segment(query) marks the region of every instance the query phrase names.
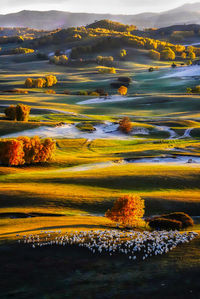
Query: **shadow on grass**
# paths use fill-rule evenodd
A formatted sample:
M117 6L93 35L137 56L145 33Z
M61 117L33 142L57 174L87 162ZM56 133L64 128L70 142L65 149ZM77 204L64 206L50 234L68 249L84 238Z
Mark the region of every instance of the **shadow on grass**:
M74 224L72 225L65 225L49 226L45 226L33 229L23 230L16 230L15 232L5 233L0 234L0 236L7 235L11 235L17 233L17 234L21 233L25 233L35 231L42 231L51 230L66 229L73 228L94 229L108 229L108 228L112 229L117 227L110 225L98 225L80 224ZM67 220L67 217L66 218Z

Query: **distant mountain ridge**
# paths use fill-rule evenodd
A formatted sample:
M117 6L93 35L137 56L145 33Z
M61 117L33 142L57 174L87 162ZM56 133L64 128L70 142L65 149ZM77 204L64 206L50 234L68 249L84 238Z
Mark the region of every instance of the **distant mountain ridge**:
M154 27L158 28L175 25L184 24L200 24L200 2L196 3L190 4L185 4L175 9L174 9L160 13L146 13L127 15L98 14L90 13L75 13L60 11L50 10L52 11L31 11L27 10L21 11L17 13L13 13L4 15L0 15L0 27L26 27L38 29L49 30L60 28L75 27L85 25L92 23L97 20L106 19L119 22L126 24L131 24L135 25L139 28L145 28Z

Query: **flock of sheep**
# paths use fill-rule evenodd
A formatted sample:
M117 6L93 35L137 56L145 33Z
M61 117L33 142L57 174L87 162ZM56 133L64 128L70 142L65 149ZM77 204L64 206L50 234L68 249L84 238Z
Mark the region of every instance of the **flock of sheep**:
M119 254L124 254L131 260L144 260L152 256L164 254L175 248L180 244L187 243L197 237L198 233L194 232L186 232L182 233L178 231L152 231L154 232L145 231L141 232L137 231L102 230L101 230L92 230L88 231L83 231L67 232L63 235L60 231L47 231L45 232L41 231L41 235L33 235L23 236L23 239L17 241L20 243L32 245L32 248L47 246L71 246L75 245L89 249L93 253L100 253L98 254L106 253L110 255Z

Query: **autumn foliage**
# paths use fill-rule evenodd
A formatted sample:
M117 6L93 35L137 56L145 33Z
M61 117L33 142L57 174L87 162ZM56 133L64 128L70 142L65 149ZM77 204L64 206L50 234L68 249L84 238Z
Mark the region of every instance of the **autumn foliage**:
M20 165L24 164L24 155L23 146L22 142L19 141L15 139L13 140L1 140L0 143L0 164L7 165Z
M52 139L48 138L43 140L36 136L32 138L26 137L20 137L16 139L9 139L11 140L6 139L0 140L0 164L10 166L15 165L32 164L41 162L45 162L49 161L52 157L55 149L55 143Z
M35 79L31 78L27 78L25 81L25 87L28 88L39 88L50 87L56 84L57 83L57 79L56 76L52 75L48 75L50 76L47 76L43 78L43 77Z
M108 210L105 215L108 218L113 221L129 227L135 227L144 225L144 222L142 218L144 214L144 210L145 206L144 201L139 196L129 195L125 195L116 200L111 210Z
M16 106L12 105L6 108L5 110L5 114L6 118L10 120L25 121L25 122L28 121L31 108L27 105L19 104Z
M125 96L126 95L128 90L127 87L123 86L122 86L118 89L118 93L123 96Z
M119 121L119 125L118 129L124 133L128 133L127 134L131 132L132 128L132 124L129 118L130 117L124 117L123 119Z

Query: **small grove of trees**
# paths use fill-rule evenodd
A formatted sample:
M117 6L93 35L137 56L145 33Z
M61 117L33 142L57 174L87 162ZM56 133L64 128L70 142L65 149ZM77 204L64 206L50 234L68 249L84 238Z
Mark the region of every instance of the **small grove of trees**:
M127 87L123 86L121 86L120 88L119 86L118 93L123 96L127 95L128 90Z
M161 54L161 59L164 60L174 60L176 56L175 53L171 48L168 47L166 48L165 49L161 51L160 56Z
M9 53L12 54L27 54L34 53L34 50L33 49L18 47L20 48L15 48L10 50Z
M39 78L35 79L31 78L27 78L25 82L25 87L28 88L34 88L32 87L36 88L51 87L57 83L57 79L56 76L52 75L49 75L43 78Z
M111 66L113 65L114 59L112 56L97 56L96 59L97 64L104 66Z
M187 88L187 93L189 93L200 94L200 85L198 85L192 88Z
M142 218L144 214L145 207L144 200L139 197L140 196L130 195L125 195L116 200L112 208L108 210L107 211L105 215L108 218L113 221L121 224L127 227L133 227L144 226L144 221Z
M7 119L11 120L24 121L24 122L28 121L31 108L27 105L19 104L16 106L12 105L6 108L5 111L5 115Z
M154 60L160 60L160 53L159 52L152 49L152 50L149 51L149 53L150 57Z
M119 121L119 125L118 130L120 130L122 132L127 134L131 132L133 126L129 118L130 117L124 117L123 119Z
M196 54L192 51L189 51L188 56L188 57L190 60L194 60L196 58Z
M62 55L58 56L54 55L56 56L51 57L49 61L51 61L49 62L57 65L67 65L68 63L68 57L66 55Z
M26 164L31 164L45 162L49 161L53 156L54 151L56 147L55 143L52 139L48 138L43 140L36 136L32 138L26 137L20 137L16 139L6 139L0 140L0 164L8 166L16 166Z
M116 69L112 67L113 68L104 67L102 67L98 69L98 72L102 74L107 74L105 73L110 74L116 74Z

